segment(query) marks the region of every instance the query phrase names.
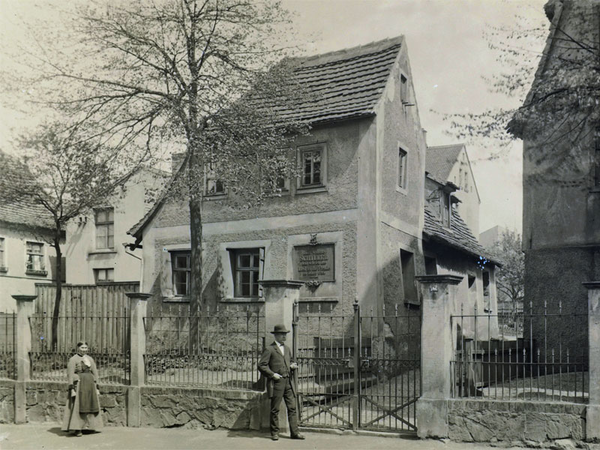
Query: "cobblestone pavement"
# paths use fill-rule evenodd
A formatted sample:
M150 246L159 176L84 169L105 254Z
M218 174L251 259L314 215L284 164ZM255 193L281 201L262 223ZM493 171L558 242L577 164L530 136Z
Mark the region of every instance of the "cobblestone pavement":
M285 435L277 442L270 441L268 433L244 431L175 429L131 428L120 427L106 428L100 433L86 434L81 437L72 436L61 431L58 425L52 424L7 425L0 423L0 450L65 450L74 449L159 450L199 449L206 450L241 450L296 449L313 450L317 449L330 450L342 449L413 450L479 450L497 448L483 445L412 439L377 435L358 435L351 433L338 434L305 432L306 441L291 440Z

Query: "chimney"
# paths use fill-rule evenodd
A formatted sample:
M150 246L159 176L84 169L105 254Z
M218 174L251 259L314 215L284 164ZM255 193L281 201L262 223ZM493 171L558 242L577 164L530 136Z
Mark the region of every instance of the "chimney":
M185 153L183 152L181 153L173 153L171 156L171 169L173 175L180 167L183 162L185 157Z

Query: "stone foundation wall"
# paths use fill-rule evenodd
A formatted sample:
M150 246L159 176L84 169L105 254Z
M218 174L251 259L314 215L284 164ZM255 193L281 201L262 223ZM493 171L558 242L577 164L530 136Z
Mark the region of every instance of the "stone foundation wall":
M260 392L244 391L233 391L202 389L149 387L142 387L141 392L141 426L154 428L170 427L201 428L252 429L260 429L261 423L260 418L261 404L264 395Z
M586 405L566 403L540 403L464 400L450 400L448 412L449 432L449 438L454 441L465 442L490 442L501 441L533 443L541 443L561 439L584 440L586 427L585 423Z
M14 382L9 380L0 380L0 423L14 423L15 416L14 399Z
M26 394L27 421L32 423L47 422L61 423L63 418L65 407L67 400L68 383L34 382L27 382ZM126 398L127 386L100 385L100 405L102 410L104 426L126 426Z

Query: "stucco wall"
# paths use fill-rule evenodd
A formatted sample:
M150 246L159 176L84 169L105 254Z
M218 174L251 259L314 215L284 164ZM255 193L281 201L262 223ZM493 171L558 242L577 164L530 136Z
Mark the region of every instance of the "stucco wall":
M462 218L472 231L475 237L479 237L479 212L480 202L476 187L476 183L469 161L466 148L463 148L460 153L457 162L452 169L449 175L448 179L461 188L453 194L462 202L457 205L458 211Z
M11 296L15 294L35 295L35 283L43 282L52 280L53 270L50 257L55 258L56 253L52 247L46 243L50 237L48 233L40 230L17 229L13 227L2 226L0 230L0 237L5 238L5 259L4 263L8 270L6 272L0 271L0 311L5 312L16 312L16 302ZM46 275L28 275L26 272L26 241L44 243L44 251L45 255L44 260Z
M585 405L562 403L544 403L487 401L449 400L449 436L451 440L459 442L483 442L498 441L511 442L517 445L523 443L540 445L554 440L571 438L577 440L583 440L585 436Z
M133 177L126 185L126 189L120 189L105 206L114 208L114 249L96 249L96 233L95 218L93 213L76 218L68 224L65 254L68 260L67 269L67 282L73 284L95 284L94 269L114 269L114 281L118 282L131 281L140 281L141 260L127 254L123 243L133 243L133 238L126 234L128 230L142 218L145 212L149 207L148 196L159 190L164 181L164 177L147 172L143 172ZM126 250L141 258L142 251L138 250L133 252Z

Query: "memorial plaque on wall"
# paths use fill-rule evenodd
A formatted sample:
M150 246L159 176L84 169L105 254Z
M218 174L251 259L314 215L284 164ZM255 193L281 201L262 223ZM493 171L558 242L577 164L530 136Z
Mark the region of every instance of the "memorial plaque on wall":
M334 244L317 244L317 245L295 246L293 254L294 279L301 281L310 281L331 282L335 281L334 250Z

